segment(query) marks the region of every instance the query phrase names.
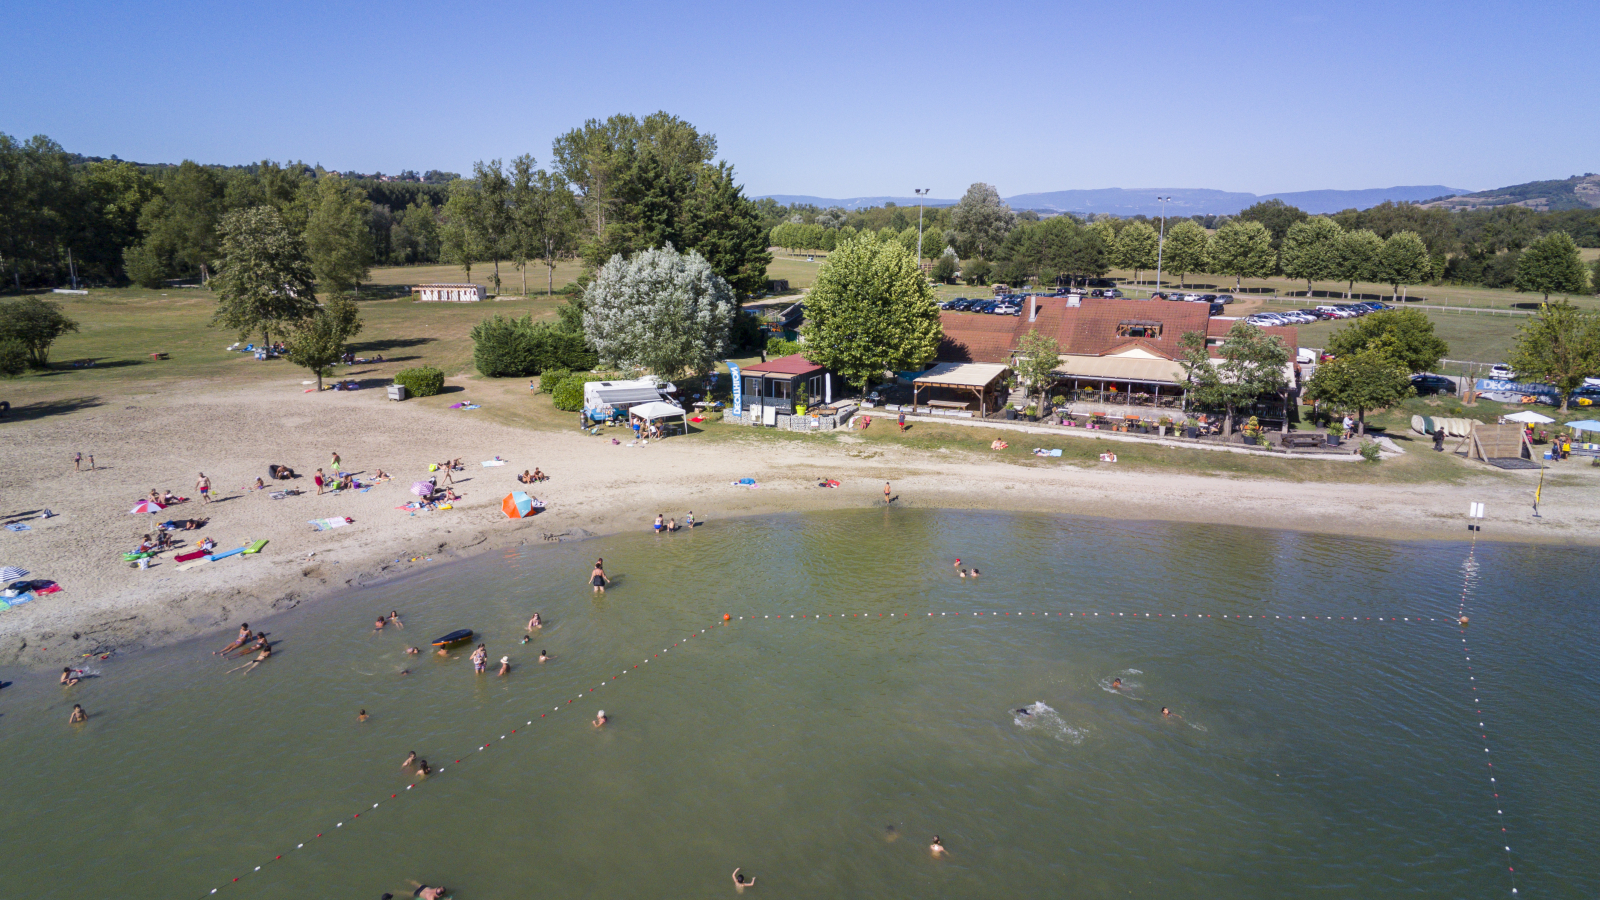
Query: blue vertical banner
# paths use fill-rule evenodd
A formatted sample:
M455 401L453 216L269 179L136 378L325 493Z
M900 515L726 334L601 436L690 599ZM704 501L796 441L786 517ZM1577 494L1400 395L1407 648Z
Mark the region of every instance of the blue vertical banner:
M742 414L742 379L738 365L730 359L725 362L729 370L732 381L732 402L731 407L736 415Z

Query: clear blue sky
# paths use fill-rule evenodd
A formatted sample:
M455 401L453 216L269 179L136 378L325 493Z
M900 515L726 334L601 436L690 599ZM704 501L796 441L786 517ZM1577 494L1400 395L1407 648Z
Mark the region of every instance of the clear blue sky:
M0 55L0 130L18 137L46 133L72 151L144 161L225 163L299 159L346 171L469 170L473 161L530 152L545 164L553 137L591 117L667 110L716 135L751 194L908 195L915 186L955 198L973 181L993 182L1003 194L1076 188L1199 187L1255 192L1436 183L1473 190L1600 170L1600 67L1594 52L1600 3L1408 2L1167 2L668 3L664 2L232 3L15 0L0 13L7 51Z

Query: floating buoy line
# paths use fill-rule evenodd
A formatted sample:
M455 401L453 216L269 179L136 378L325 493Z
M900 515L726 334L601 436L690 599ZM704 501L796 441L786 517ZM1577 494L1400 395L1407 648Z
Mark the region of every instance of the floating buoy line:
M786 620L797 622L846 621L919 621L960 618L993 621L1026 618L1064 622L1141 620L1235 622L1282 624L1320 623L1331 624L1455 624L1466 615L1467 589L1476 565L1469 551L1467 584L1462 588L1461 607L1456 618L1413 615L1400 616L1260 614L1221 614L1190 612L1102 611L1053 612L1009 611L948 611L906 612L723 614L720 619L614 674L608 674L592 686L538 714L536 718L528 713L523 725L505 730L498 738L475 744L468 752L435 769L427 780L415 782L335 822L331 828L312 832L310 836L217 887L211 888L205 897L215 895L299 851L314 847L322 840L342 832L345 825L353 825L391 804L419 795L412 791L425 787L450 767L471 764L473 754L486 752L499 743L527 733L536 723L559 713L576 702L655 661L664 661L671 650L716 627L730 627L738 622L764 622ZM1472 697L1488 753L1486 732L1482 728L1482 710L1474 685ZM1516 893L1514 870L1509 864L1510 847L1505 848L1513 881L1512 894ZM1492 764L1489 769L1491 789L1496 784Z

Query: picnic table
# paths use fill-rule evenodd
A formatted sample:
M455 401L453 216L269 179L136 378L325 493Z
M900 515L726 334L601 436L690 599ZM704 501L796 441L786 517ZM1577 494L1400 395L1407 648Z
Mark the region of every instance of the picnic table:
M1282 436L1281 443L1286 448L1324 447L1326 443L1326 436L1319 433L1302 433L1300 434L1287 434Z
M961 401L931 400L926 403L931 407L965 410L969 408L969 404Z

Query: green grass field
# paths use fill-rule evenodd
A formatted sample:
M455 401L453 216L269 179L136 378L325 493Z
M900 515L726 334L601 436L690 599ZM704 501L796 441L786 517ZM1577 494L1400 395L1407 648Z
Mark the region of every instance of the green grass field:
M493 263L479 263L472 266L470 282L464 269L455 265L400 266L376 268L371 271L365 284L380 287L394 287L430 283L474 283L488 286L492 292ZM545 294L548 282L546 268L542 262L532 261L526 268L526 293L523 289L524 272L517 269L512 262L501 261L502 295L541 296ZM567 260L558 264L554 273L554 288L558 290L564 285L576 279L583 268L577 260Z

